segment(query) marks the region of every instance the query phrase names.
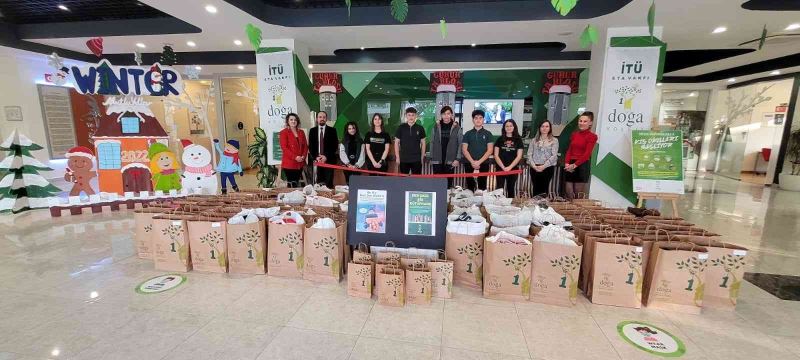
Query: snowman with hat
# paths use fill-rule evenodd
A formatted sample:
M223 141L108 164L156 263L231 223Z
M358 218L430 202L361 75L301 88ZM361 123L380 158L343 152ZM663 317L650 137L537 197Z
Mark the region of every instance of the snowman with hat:
M218 182L216 174L212 166L212 159L210 151L204 147L193 143L187 139L182 139L181 144L183 145L182 162L184 165L184 171L181 177L181 182L182 188L187 189L191 192L202 194L216 194L218 187Z

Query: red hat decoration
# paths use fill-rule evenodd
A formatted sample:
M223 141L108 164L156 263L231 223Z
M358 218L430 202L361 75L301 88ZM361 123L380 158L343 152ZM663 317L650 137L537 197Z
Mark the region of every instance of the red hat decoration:
M72 148L64 155L68 158L75 156L79 156L84 157L91 159L95 159L95 156L91 149L88 148L84 146L77 146Z
M102 57L103 51L103 38L101 37L96 37L98 38L93 38L87 41L86 44L87 46L94 55L98 57Z
M183 147L185 148L191 145L193 145L193 142L191 140L187 139L182 139L180 140Z

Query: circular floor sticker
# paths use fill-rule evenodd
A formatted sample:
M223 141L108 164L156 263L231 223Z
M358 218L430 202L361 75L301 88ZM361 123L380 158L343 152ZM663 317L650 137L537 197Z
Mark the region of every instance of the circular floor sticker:
M152 294L159 293L173 289L180 285L186 281L186 276L175 274L168 274L155 277L145 281L136 287L136 292L142 294Z
M620 336L632 345L651 354L666 357L679 357L683 355L686 350L682 341L663 329L653 325L637 321L622 321L617 326L617 330Z

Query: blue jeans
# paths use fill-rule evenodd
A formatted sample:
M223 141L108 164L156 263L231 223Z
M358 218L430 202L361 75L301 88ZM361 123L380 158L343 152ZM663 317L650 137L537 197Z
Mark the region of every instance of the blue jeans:
M238 187L234 178L235 173L231 172L232 173L220 172L222 184L221 187L223 190L227 189L227 181L230 181L232 188L236 191L238 191Z

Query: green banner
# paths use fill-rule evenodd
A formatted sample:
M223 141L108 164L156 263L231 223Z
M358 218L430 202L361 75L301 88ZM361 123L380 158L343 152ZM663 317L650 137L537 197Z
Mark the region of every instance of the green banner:
M426 192L406 191L405 222L405 235L434 236L435 232L435 222L436 216L435 212L436 192Z
M634 192L660 192L683 193L683 180L682 131L665 131L633 130L631 134L632 152L632 175Z
M270 160L280 163L280 162L282 158L282 150L280 146L280 132L273 132L272 135L272 140L273 140L271 144L272 150L272 159Z

